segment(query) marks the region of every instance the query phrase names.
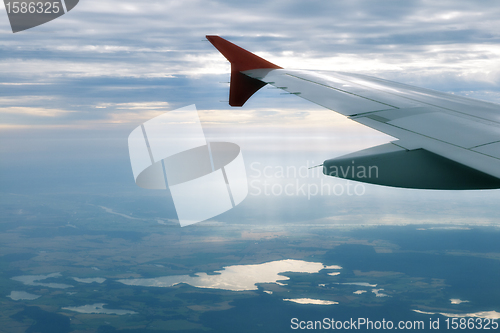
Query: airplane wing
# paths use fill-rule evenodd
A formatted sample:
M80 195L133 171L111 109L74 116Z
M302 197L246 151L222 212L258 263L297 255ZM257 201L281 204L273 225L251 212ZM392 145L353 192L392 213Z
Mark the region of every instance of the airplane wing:
M268 84L346 116L353 120L394 137L398 140L347 155L327 160L323 164L323 172L327 175L369 183L390 186L408 188L460 190L469 189L491 189L500 188L500 105L453 95L363 75L340 72L327 72L284 69L261 58L218 36L206 37L231 63L230 106L241 106L260 88Z

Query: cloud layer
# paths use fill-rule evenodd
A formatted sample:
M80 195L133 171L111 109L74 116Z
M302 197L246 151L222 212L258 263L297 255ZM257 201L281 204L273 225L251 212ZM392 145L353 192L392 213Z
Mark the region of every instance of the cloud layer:
M500 38L499 27L500 9L495 1L483 1L480 7L469 1L352 1L348 2L296 1L197 1L151 1L146 4L134 1L89 1L82 2L70 13L52 22L24 32L12 35L5 11L0 13L5 19L0 21L1 54L0 73L2 114L23 107L18 117L2 118L3 125L70 124L87 120L93 125L100 121L115 123L122 116L125 123L133 109L123 110L127 103L169 103L174 108L197 102L200 109L228 109L220 100L227 100L227 86L218 82L227 81L229 64L203 37L207 34L218 34L285 67L361 72L408 83L500 102L499 83ZM265 100L249 106L260 109L281 105L279 94L267 94ZM41 119L40 114L58 114L50 120ZM45 102L31 103L36 98L44 98ZM303 107L315 107L307 103L298 102ZM59 110L76 111L68 114Z

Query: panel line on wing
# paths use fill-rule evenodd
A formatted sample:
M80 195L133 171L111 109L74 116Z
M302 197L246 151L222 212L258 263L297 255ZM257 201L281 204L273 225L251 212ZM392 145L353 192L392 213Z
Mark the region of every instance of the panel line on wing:
M382 89L385 82L394 83L394 82L372 77L364 78L366 77L360 77L359 79L364 80L364 83L358 81L354 75L350 73L353 77L335 72L335 75L340 76L338 79L357 87L365 89L368 91L376 91L388 95L396 97L400 99L417 103L422 107L428 106L438 108L436 111L453 113L453 114L467 117L473 121L479 121L488 124L494 123L496 124L500 124L500 122L492 118L488 118L472 113L461 111L457 109L448 107L413 97L410 97L402 93L397 93ZM419 88L407 85L398 83L396 84L406 86L405 91L408 89L413 89L412 92L422 94L435 94L430 97L438 97L439 99L443 99L447 97L445 93L437 91L430 90L426 93L425 89L422 92L414 90ZM286 73L288 75L320 85L344 92L343 90L332 87L326 84L319 83L313 80L306 79ZM382 86L380 89L370 84L373 82L366 81L369 79L379 82ZM373 101L387 105L396 108L401 109L401 107L395 107L387 103L377 101L372 99ZM490 105L497 106L496 104L487 102L479 101L482 103L486 103ZM368 99L370 98L364 97L353 93L349 93L363 98ZM350 116L356 116L368 113L365 112ZM375 111L369 111L372 112L378 112L379 110Z
M321 83L311 80L303 78L287 73L284 74L301 80L303 80L309 82L326 87L335 90L348 94L378 103L381 104L386 105L392 108L399 109L399 108L390 104L386 103L360 95L350 92L340 89Z
M499 143L500 141L500 140L496 140L498 141L494 141L478 145L470 148L470 149L474 149L488 145L496 143Z
M491 157L497 160L500 160L500 158L484 153L480 151L472 150L472 148L463 147L459 145L434 137L405 128L389 123L384 123L365 117L361 117L353 120L355 121L379 131L380 131L391 136L393 136L401 140L402 138L398 135L387 130L387 128L383 129L378 126L369 125L364 122L358 120L367 119L372 120L376 122L381 125L385 125L389 127L395 128L424 138L434 140L438 142L446 144L457 148L466 150L475 153L486 156ZM402 146L400 146L403 148L408 149ZM492 144L488 143L486 144Z
M494 122L500 125L500 122L496 121L492 119L481 117L477 115L468 113L467 112L459 111L455 109L451 109L443 106L434 104L429 102L414 98L413 98L392 92L375 88L376 87L370 87L366 85L359 82L353 82L344 76L342 79L349 83L357 85L364 88L368 90L374 90L400 98L434 107L471 117L482 120L488 122ZM440 94L440 98L444 98L446 97L444 93L438 91L434 92ZM497 105L493 103L488 103L495 106ZM416 87L408 86L410 88L414 88ZM373 78L373 79L381 80L377 78Z

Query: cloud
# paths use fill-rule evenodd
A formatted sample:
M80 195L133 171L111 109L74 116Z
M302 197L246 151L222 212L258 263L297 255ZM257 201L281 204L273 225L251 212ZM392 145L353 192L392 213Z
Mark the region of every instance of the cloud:
M52 136L115 137L124 140L133 128L161 113L195 103L210 139L233 139L246 151L270 153L272 163L307 160L309 151L317 161L387 142L390 138L294 96L281 94L276 90L262 88L241 110L227 106L229 85L221 83L229 80L230 64L203 36L217 34L283 67L357 72L424 87L500 103L499 33L500 9L496 0L485 0L480 4L464 0L385 0L321 1L275 0L271 1L195 0L176 1L154 0L144 4L129 0L82 1L68 14L48 23L21 33L12 34L5 11L0 11L0 52L2 59L0 66L0 129L10 129L3 137L4 143L16 135L29 138L25 133L48 133ZM325 224L343 220L371 223L404 223L408 221L435 221L447 223L451 220L464 222L474 216L478 222L490 223L496 216L494 195L490 192L483 195L459 194L434 194L420 191L406 192L368 187L373 193L355 203L347 198L324 199L333 211L323 215ZM407 207L407 201L415 204L410 208L418 213L423 201L432 207L431 212L409 214L400 207ZM444 197L461 203L454 212L443 211ZM407 199L403 204L390 206L390 200L401 203L387 193L394 193ZM310 209L304 207L304 219L311 220ZM125 147L120 153L127 159Z
M278 59L293 51L295 60L289 60L295 65L301 65L304 59L324 59L323 63L327 64L330 58L343 54L357 54L373 60L372 54L376 54L381 61L391 64L391 56L405 55L417 55L420 47L429 45L497 43L500 38L499 32L490 30L500 14L496 6L473 6L467 1L442 2L416 1L383 1L375 3L368 1L354 1L347 3L312 1L305 3L301 1L259 1L248 3L241 1L218 1L204 2L196 0L188 0L181 3L172 1L150 1L147 6L138 6L135 1L115 1L106 2L88 1L80 4L76 10L55 21L24 34L22 39L13 38L6 33L2 33L9 51L7 55L8 60L21 59L27 64L36 59L56 60L62 62L75 62L79 68L84 68L79 61L95 65L95 71L88 71L89 75L116 73L103 69L102 64L111 65L110 69L120 67L127 73L135 68L145 75L152 75L151 66L159 63L179 74L189 68L198 68L199 61L218 56L209 44L201 41L205 34L220 34L257 52ZM221 58L217 63L221 64L225 61Z
M40 108L32 107L10 107L4 108L0 107L0 114L6 114L25 115L29 115L39 117L55 117L72 112L70 111L55 109Z
M363 1L337 2L285 0L247 2L241 1L150 1L146 7L130 0L101 2L90 0L82 3L67 15L39 27L17 34L12 34L5 19L0 24L1 53L0 78L3 99L36 93L52 101L34 105L21 98L12 107L39 107L79 112L67 118L68 126L74 119L96 121L111 118L113 123L118 120L106 110L94 106L109 103L145 103L163 101L175 107L196 103L200 109L223 109L228 107L218 101L227 99L227 87L217 83L228 80L229 64L203 37L207 34L218 34L284 67L361 72L393 80L500 102L499 89L500 32L493 28L500 17L500 10L494 1L479 7L467 1ZM260 106L281 108L283 96L267 94ZM134 114L123 114L121 119L134 119ZM14 123L24 123L24 117Z

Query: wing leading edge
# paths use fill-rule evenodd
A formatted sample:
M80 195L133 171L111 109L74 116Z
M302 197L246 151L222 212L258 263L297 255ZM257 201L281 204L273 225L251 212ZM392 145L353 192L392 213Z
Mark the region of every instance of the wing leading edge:
M323 171L327 175L381 185L408 188L433 189L489 189L500 188L500 105L471 99L367 76L340 72L321 72L283 69L217 36L206 37L231 63L230 106L241 106L260 88L269 84L346 116L353 120L399 139L390 143L325 161ZM378 172L366 172L374 169Z

